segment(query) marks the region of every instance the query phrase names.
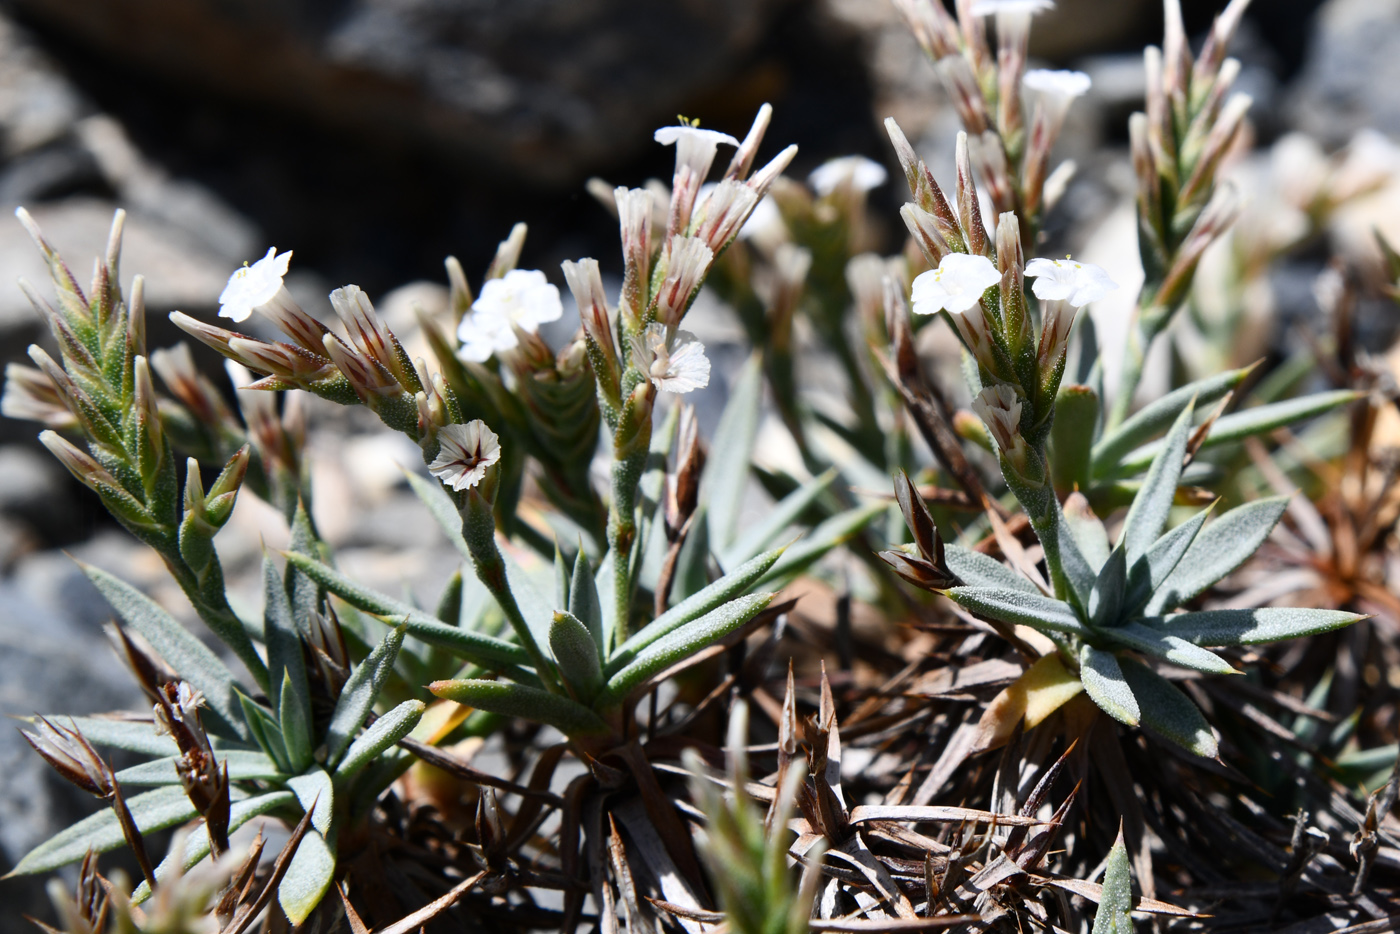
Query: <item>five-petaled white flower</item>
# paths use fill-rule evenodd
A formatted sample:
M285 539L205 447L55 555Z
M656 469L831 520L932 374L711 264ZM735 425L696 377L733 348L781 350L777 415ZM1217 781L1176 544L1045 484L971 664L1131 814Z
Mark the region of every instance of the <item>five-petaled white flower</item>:
M1083 95L1090 89L1092 81L1089 75L1084 72L1069 70L1035 69L1027 71L1023 77L1023 84L1027 89L1038 92L1052 98L1072 99Z
M1101 267L1093 264L1081 263L1069 259L1059 260L1037 258L1032 260L1025 266L1025 276L1037 278L1031 289L1037 298L1047 301L1063 301L1075 308L1080 308L1116 290L1118 286Z
M971 8L971 15L978 16L987 16L1004 13L1013 14L1033 14L1046 10L1053 9L1055 5L1053 0L978 0Z
M912 289L913 311L918 314L932 314L944 309L954 314L965 312L976 305L985 290L1001 281L1001 275L986 256L960 253L949 253L943 257L937 269L926 271L915 278Z
M737 147L740 142L731 135L717 131L686 125L669 125L656 130L654 134L654 141L663 145L674 145L679 143L683 147L696 144L710 147L725 144Z
M466 424L450 424L439 430L437 437L440 444L439 456L429 465L429 472L456 491L473 488L484 478L486 471L500 459L501 451L498 436L480 420L476 419Z
M634 363L647 375L658 390L675 393L685 393L708 386L711 365L704 353L704 346L691 332L669 329L661 323L653 322L633 342Z
M270 247L265 256L250 266L246 265L233 273L219 297L220 307L219 315L240 322L246 320L254 309L271 301L283 287L283 278L287 272L291 255L291 250L278 255L274 247Z
M562 304L557 286L549 283L542 271L516 269L508 272L501 278L488 280L459 327L458 336L462 343L459 354L463 359L473 362L485 362L492 354L514 348L518 342L513 328L535 334L541 324L559 319L562 314Z
M819 196L829 195L844 183L850 185L853 190L863 192L871 190L885 183L889 174L883 165L863 156L854 155L828 160L808 175L808 183Z

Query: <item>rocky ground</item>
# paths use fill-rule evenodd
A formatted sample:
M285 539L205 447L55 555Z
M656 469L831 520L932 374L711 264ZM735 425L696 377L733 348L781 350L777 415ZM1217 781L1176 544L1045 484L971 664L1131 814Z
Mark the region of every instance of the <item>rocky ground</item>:
M297 251L289 286L312 312L327 312L326 291L351 280L364 286L403 334L410 330L412 303L441 307L440 258L452 251L478 272L514 220L531 222L525 264L556 270L559 260L591 253L613 263L615 228L581 186L590 174L633 184L668 171L669 154L649 144L650 129L686 112L722 129L740 130L763 99L778 107L770 138L803 146L797 172L851 151L885 160L878 119L893 113L941 173L958 125L922 56L887 0L749 0L659 7L641 0L474 2L359 0L330 18L309 2L287 5L190 2L182 19L142 13L167 6L115 0L24 0L0 6L0 362L20 360L42 329L15 280L46 281L42 262L9 212L24 204L80 273L101 249L114 208L128 210L123 270L146 275L152 347L174 341L166 311L210 314L229 271L273 245ZM34 441L36 425L0 419L0 713L87 712L136 703L139 698L106 650L100 632L108 611L68 557L95 563L167 597L163 568L131 542ZM1310 3L1264 2L1237 45L1261 140L1298 127L1333 148L1365 125L1400 136L1400 0L1328 0L1313 18ZM1063 144L1083 169L1051 237L1091 219L1130 217L1105 246L1131 250L1131 215L1124 215L1123 119L1141 100L1140 48L1160 27L1113 0L1065 0L1037 28L1036 55L1090 71L1096 85ZM423 541L396 465L418 455L385 444L371 422L317 406L312 412L320 528L347 567L383 589L446 576L439 542ZM49 833L91 808L49 775L13 730L0 730L0 873ZM255 571L262 544L285 534L275 513L248 497L219 543L235 580ZM743 358L738 332L719 307L695 314L721 372ZM41 911L43 887L30 879L0 882L0 934L27 929L13 908ZM719 386L704 403L712 418L724 401ZM1212 5L1199 2L1191 25L1203 27Z

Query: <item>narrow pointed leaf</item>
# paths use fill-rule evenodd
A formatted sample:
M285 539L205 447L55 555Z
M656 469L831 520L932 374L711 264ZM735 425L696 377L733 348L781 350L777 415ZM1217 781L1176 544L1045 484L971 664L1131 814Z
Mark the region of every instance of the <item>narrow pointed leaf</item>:
M711 552L706 509L702 504L697 510L689 532L678 553L669 599L672 605L676 605L704 589L710 582L710 560Z
M762 520L742 533L733 545L723 551L719 561L723 568L732 568L751 559L770 546L828 489L839 472L832 468L807 482L775 504Z
M1214 674L1233 674L1237 672L1225 659L1191 642L1135 622L1131 622L1109 630L1105 633L1109 638L1127 647L1190 669Z
M367 763L411 732L421 718L426 706L422 701L409 700L403 702L380 717L353 742L334 772L336 779L352 776Z
M294 772L281 732L281 726L274 715L263 706L240 693L238 698L244 717L256 742L279 766L286 773Z
M406 625L409 634L423 641L449 650L468 660L488 668L515 665L530 665L529 655L518 646L503 640L444 624L430 615L408 604L360 586L328 566L304 556L288 553L287 558L339 597L358 609Z
M82 570L130 629L140 634L181 677L204 694L208 706L202 717L206 727L213 734L248 739L250 736L233 691L238 682L222 660L159 605L123 581L97 568L79 563Z
M1125 604L1128 612L1136 612L1165 583L1193 543L1211 510L1207 508L1202 510L1196 515L1162 535L1132 567L1129 572Z
M326 737L327 756L325 761L332 766L336 765L373 706L383 686L391 674L406 632L406 627L401 625L389 633L381 643L352 671L343 688L327 728Z
M570 613L583 624L592 637L601 657L604 650L603 629L603 614L595 580L586 555L581 549L576 557L569 588L568 608Z
M226 763L230 781L280 780L285 774L272 758L261 752L234 750L226 752L219 751L215 754L221 765ZM171 756L142 763L116 772L116 779L124 786L143 786L180 784L180 778L175 766L181 757Z
M589 704L603 684L603 675L596 644L591 634L578 619L565 611L554 614L549 639L550 648L561 675L580 701Z
M1118 659L1111 653L1099 650L1087 644L1080 649L1080 677L1086 692L1099 707L1115 719L1128 725L1135 726L1140 722L1141 716L1138 702L1123 675Z
M765 585L776 585L787 582L814 563L834 548L854 538L875 518L884 514L887 504L873 503L868 505L841 512L818 525L807 535L786 549L782 556L757 583Z
M761 357L756 354L742 368L715 433L710 454L702 475L702 500L706 505L711 546L723 554L735 540L748 480L753 448L760 417L763 385Z
M1126 588L1126 557L1122 546L1113 550L1102 567L1092 590L1087 608L1092 625L1101 628L1116 625L1122 612Z
M284 672L280 697L278 721L282 740L291 766L294 771L308 767L314 759L309 714L303 711L302 705L296 695L292 679L289 673Z
M1101 898L1095 915L1091 934L1135 934L1131 918L1132 902L1130 862L1121 834L1110 851L1105 871Z
M1120 458L1169 427L1184 409L1194 400L1197 407L1205 407L1221 398L1244 379L1253 368L1249 367L1230 371L1183 386L1146 406L1123 423L1117 430L1107 434L1094 446L1092 454L1093 476L1100 477L1113 473Z
M608 732L606 723L587 707L567 698L541 690L507 682L470 679L434 682L429 688L433 695L482 710L510 717L516 717L553 726L568 736L590 735Z
M1280 496L1248 503L1231 510L1207 525L1201 530L1165 581L1155 587L1144 612L1148 615L1157 615L1167 612L1192 599L1235 570L1257 551L1286 511L1289 497Z
M1086 562L1096 574L1101 571L1110 554L1111 550L1106 529L1103 523L1093 511L1086 499L1081 496L1072 496L1066 500L1062 514L1071 534Z
M474 568L474 559L461 531L462 518L451 498L438 481L422 477L412 471L405 471L404 476L412 490L425 505L433 519L468 566Z
M1270 432L1325 413L1356 400L1359 396L1353 390L1339 390L1314 394L1267 405L1258 406L1219 417L1201 446L1203 450ZM1136 449L1123 458L1120 468L1122 473L1131 473L1141 470L1156 457L1161 448L1160 441Z
M1165 634L1170 634L1199 646L1228 646L1261 644L1328 632L1344 627L1365 618L1361 615L1339 610L1296 608L1256 608L1216 610L1186 613L1168 617L1148 617L1141 620L1143 625Z
M1051 430L1053 449L1052 471L1055 487L1059 490L1089 489L1090 481L1091 455L1099 414L1099 398L1090 386L1071 384L1062 386L1055 400L1055 414Z
M270 685L288 754L295 769L299 771L310 764L310 730L311 716L310 693L305 667L302 640L294 619L282 578L269 558L263 558L264 601L264 642L267 647Z
M652 643L637 654L634 660L609 678L605 689L594 705L600 709L623 700L630 692L649 678L718 641L749 621L770 603L773 594L758 594L737 598L719 607L702 617L684 625Z
M286 568L284 583L288 602L297 631L305 638L311 638L311 613L317 610L320 599L320 586L292 564ZM298 502L292 524L289 550L312 557L318 557L317 543L310 519L303 504Z
M1131 658L1122 659L1123 673L1135 696L1139 699L1142 711L1142 723L1159 734L1198 755L1208 758L1218 758L1218 745L1212 730L1199 708L1179 689L1143 664Z
M17 876L49 871L81 859L89 849L99 853L110 851L124 845L125 841L118 819L110 807L103 805L101 810L61 831L26 854L11 872ZM166 786L125 798L126 802L138 828L145 834L180 824L196 816L197 812L180 786Z
M784 548L776 548L746 562L699 592L671 608L632 636L609 658L605 673L612 675L633 660L640 651L680 627L703 616L735 598L748 592L773 566L784 552Z
M1006 623L1025 625L1038 630L1047 630L1085 636L1090 632L1068 603L1036 593L995 588L956 587L946 591L945 595L970 612Z
M1147 552L1160 535L1167 521L1181 474L1186 445L1190 435L1193 405L1187 404L1168 433L1160 453L1153 461L1143 485L1133 501L1120 536L1119 547L1125 549L1128 565L1133 564Z
M944 551L947 566L964 585L975 588L989 588L1018 591L1039 596L1040 590L1029 580L990 556L952 544L946 544Z

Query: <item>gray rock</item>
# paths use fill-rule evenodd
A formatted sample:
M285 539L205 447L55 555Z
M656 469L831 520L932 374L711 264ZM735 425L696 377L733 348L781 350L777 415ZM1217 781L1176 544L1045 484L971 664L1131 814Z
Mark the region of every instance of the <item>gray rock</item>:
M1400 135L1400 97L1394 90L1400 86L1400 0L1330 0L1318 13L1305 67L1297 79L1291 107L1296 128L1314 135L1326 146L1341 146L1360 128L1371 127L1392 136Z
M714 0L708 3L659 3L649 0L361 0L330 5L309 0L275 4L252 0L193 0L182 5L180 17L147 0L19 0L26 12L115 58L175 80L192 81L227 94L312 116L323 124L390 139L414 141L539 180L560 181L646 144L654 127L731 76L783 0Z

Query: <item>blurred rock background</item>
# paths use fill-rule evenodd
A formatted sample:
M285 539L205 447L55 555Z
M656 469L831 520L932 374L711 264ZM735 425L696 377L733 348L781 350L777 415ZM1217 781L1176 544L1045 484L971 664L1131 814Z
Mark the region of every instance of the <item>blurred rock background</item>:
M312 313L328 313L327 291L348 282L362 285L394 322L417 303L442 303L442 257L455 253L474 279L515 221L531 225L523 263L556 274L560 260L592 254L618 272L615 223L582 188L590 175L633 185L670 174L671 152L651 143L651 131L683 114L740 135L763 100L776 106L768 149L797 142L796 177L833 156L858 153L889 163L879 121L893 114L944 178L957 123L929 66L887 0L183 0L10 0L0 3L0 363L21 359L41 324L14 282L22 276L46 289L43 264L10 212L25 204L81 276L102 246L114 207L129 210L123 272L146 275L152 347L174 341L165 312L211 313L229 271L273 246L296 251L289 286ZM0 713L87 712L139 701L100 641L107 610L59 548L162 593L163 569L129 540L34 441L37 425L0 419ZM1297 128L1336 148L1364 125L1400 134L1400 0L1257 0L1236 45L1260 143ZM1059 0L1058 9L1037 19L1031 53L1043 63L1091 72L1095 91L1076 107L1062 146L1082 170L1049 234L1113 213L1131 179L1123 172L1127 114L1141 104L1141 45L1160 39L1161 11L1155 0ZM317 491L328 501L359 500L321 521L343 561L377 586L441 578L441 547L412 538L414 526L384 520L414 508L392 461L415 456L372 441L362 414L315 407L312 426L334 420L343 431L316 436ZM0 874L44 836L92 808L49 776L12 729L0 730ZM262 538L276 545L278 517L249 498L220 541L232 578L256 565ZM47 913L35 880L0 881L0 933L26 930L20 912ZM896 248L898 190L874 192L889 252ZM1220 3L1186 0L1187 30L1199 37ZM712 321L720 341L737 329ZM1131 225L1118 238L1131 251Z

